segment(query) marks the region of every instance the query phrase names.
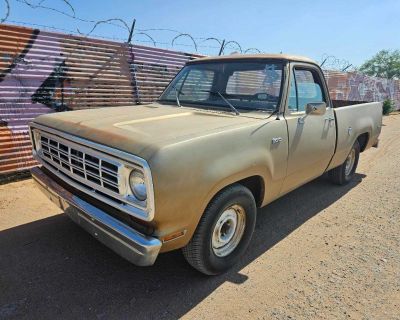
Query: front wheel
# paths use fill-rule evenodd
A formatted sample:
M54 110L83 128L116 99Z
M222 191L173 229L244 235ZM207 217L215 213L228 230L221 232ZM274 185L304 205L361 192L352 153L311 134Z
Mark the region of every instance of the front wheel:
M214 275L219 274L227 270L235 264L248 247L250 241L255 227L256 217L256 205L255 200L250 190L240 184L235 184L225 189L215 196L206 209L190 242L182 249L184 256L191 266L203 273L209 275Z
M352 148L345 161L342 165L329 171L329 175L332 182L339 185L343 185L349 183L353 177L355 173L358 163L360 151L360 146L358 140L356 140L352 147Z

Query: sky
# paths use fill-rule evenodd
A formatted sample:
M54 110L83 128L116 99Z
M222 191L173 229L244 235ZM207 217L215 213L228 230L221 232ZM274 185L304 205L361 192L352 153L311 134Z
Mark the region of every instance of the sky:
M347 61L356 67L382 49L398 49L400 45L400 29L398 24L400 13L400 0L273 0L255 0L251 1L237 0L205 0L199 1L185 0L146 0L139 1L118 0L106 1L84 0L44 0L41 4L73 15L72 10L66 5L67 1L74 7L76 17L86 20L96 21L117 18L123 19L129 26L136 19L134 42L139 44L152 45L149 36L155 40L158 47L171 48L173 39L181 33L190 34L196 41L199 53L218 55L219 45L216 40L204 40L211 37L222 40L238 42L244 51L250 48L256 48L262 52L299 54L310 57L318 62L330 55L343 62ZM75 32L89 33L94 24L80 21L54 11L39 8L32 9L20 0L10 0L10 13L6 22L11 24L42 25ZM128 31L121 27L101 23L91 34L116 39L127 39ZM182 36L175 40L173 48L183 51L195 52L192 40L188 37ZM239 50L235 44L231 43L225 53ZM5 0L1 1L0 13L6 11ZM25 0L34 5L40 0ZM168 30L148 30L150 29L170 29ZM114 23L121 24L118 20Z

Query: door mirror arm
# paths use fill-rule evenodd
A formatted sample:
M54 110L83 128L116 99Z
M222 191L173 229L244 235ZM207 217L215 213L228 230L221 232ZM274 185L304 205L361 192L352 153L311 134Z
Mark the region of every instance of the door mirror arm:
M305 120L308 115L309 114L305 114L305 115L299 118L298 119L298 123L300 124L304 124L305 122Z
M323 115L325 114L326 110L327 107L325 102L317 102L315 103L307 103L306 108L306 114Z
M298 121L299 124L304 124L305 120L306 117L310 115L324 115L326 112L326 103L324 102L317 102L315 103L307 103L306 106L305 110L305 114L304 116L299 118Z

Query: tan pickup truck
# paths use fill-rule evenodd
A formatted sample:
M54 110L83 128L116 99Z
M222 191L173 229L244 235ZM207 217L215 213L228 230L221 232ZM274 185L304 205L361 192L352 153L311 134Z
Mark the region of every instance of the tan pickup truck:
M154 263L159 253L182 248L184 256L193 267L206 274L218 274L230 268L248 248L255 226L257 209L326 172L335 184L345 184L351 180L356 169L360 152L377 145L382 123L382 103L367 103L335 108L330 99L322 71L316 63L306 58L284 55L233 55L199 59L189 62L170 83L157 102L149 105L118 107L49 114L38 117L30 125L33 153L42 166L32 169L32 175L43 192L73 220L104 244L136 265L147 266Z

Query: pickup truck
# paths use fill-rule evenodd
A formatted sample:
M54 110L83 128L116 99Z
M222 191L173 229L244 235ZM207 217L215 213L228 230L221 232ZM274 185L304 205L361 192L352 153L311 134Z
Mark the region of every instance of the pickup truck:
M296 56L259 54L255 55L236 55L202 58L188 62L170 83L156 102L148 105L104 108L47 114L38 117L29 125L34 155L41 165L32 169L31 173L41 190L73 220L104 244L134 264L141 266L153 265L159 253L181 248L188 263L204 274L213 275L224 272L234 265L247 250L255 227L257 210L294 189L327 172L333 183L341 185L348 183L354 176L360 153L373 146L377 146L382 124L382 106L379 102L359 104L335 108L329 96L323 73L318 65L310 59Z

